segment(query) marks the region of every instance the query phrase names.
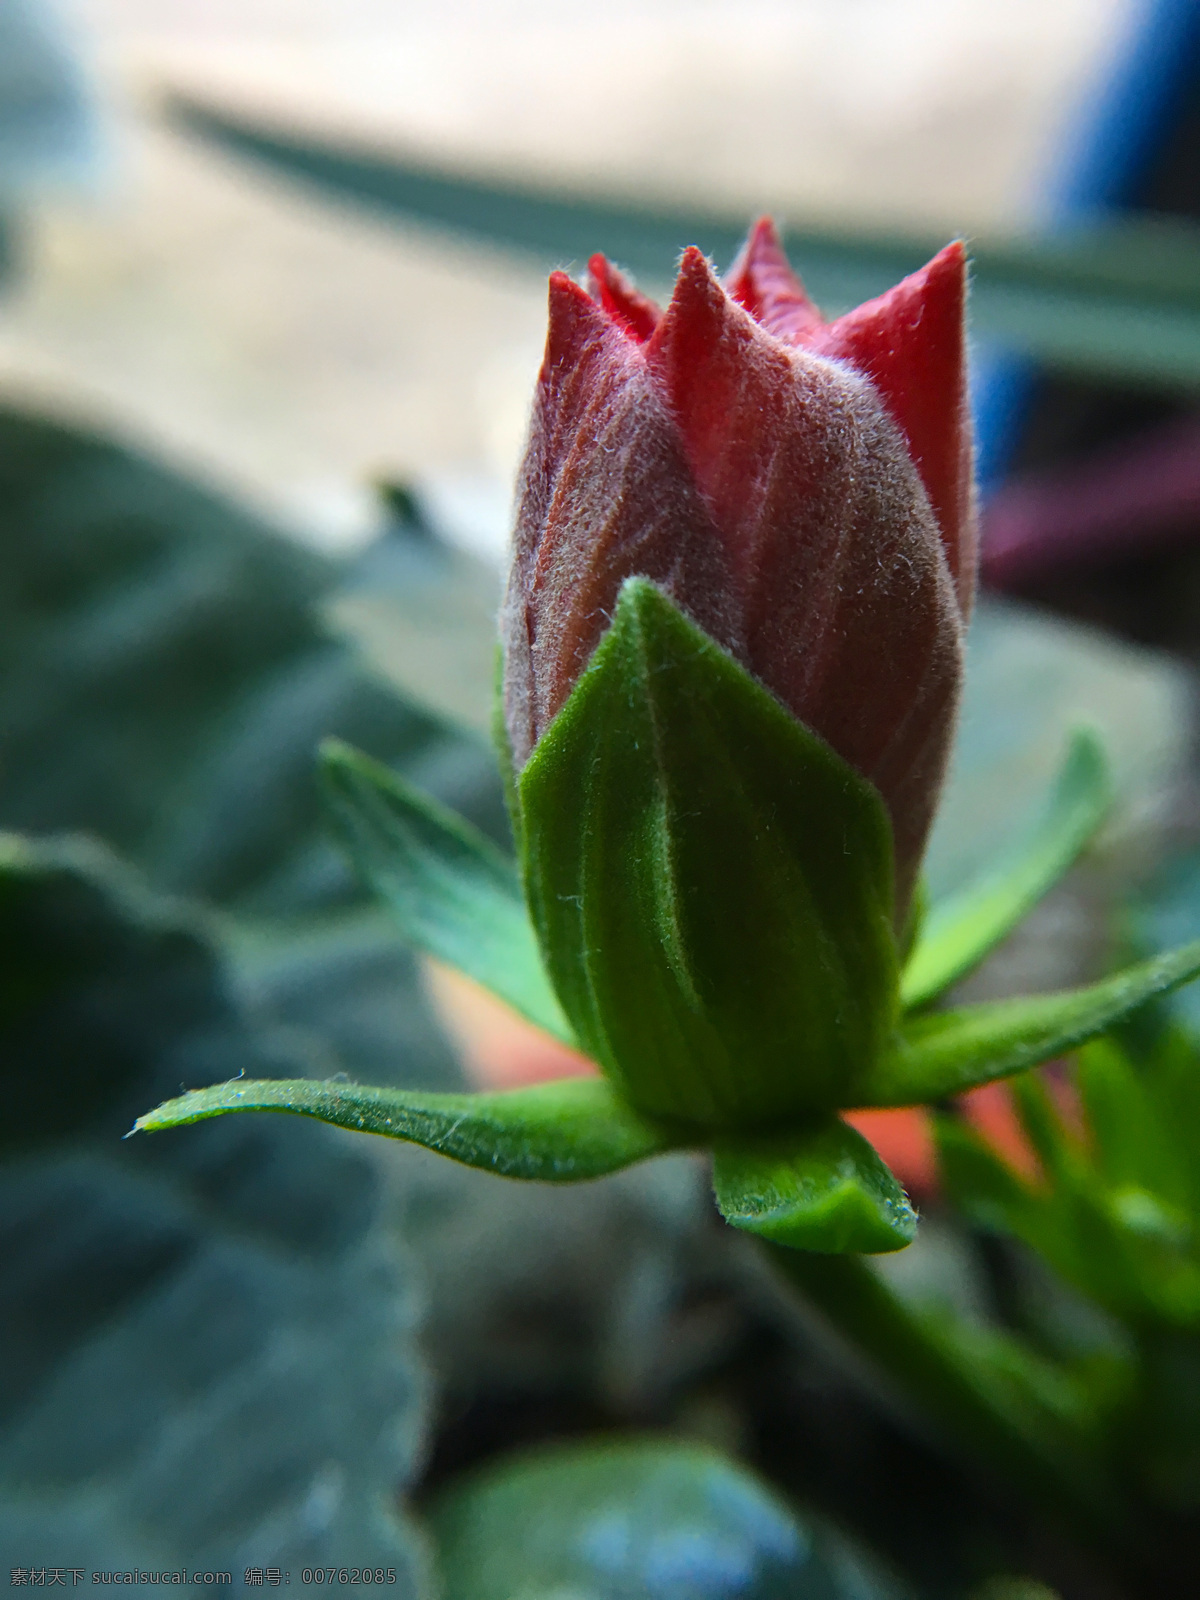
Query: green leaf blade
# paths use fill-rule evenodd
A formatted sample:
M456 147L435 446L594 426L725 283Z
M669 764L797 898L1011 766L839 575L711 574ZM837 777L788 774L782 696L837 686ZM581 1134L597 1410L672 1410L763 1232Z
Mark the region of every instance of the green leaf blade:
M893 1106L933 1102L960 1094L974 1087L1027 1070L1102 1033L1146 1003L1200 975L1200 940L1127 969L1095 984L1070 991L981 1005L958 1011L921 1016L903 1023L891 1054L871 1073L862 1106Z
M719 1143L714 1152L714 1187L719 1208L728 1223L787 1247L826 1253L886 1253L905 1247L914 1238L918 1219L896 1179L867 1140L839 1119L826 1118L784 1135Z
M1111 782L1103 747L1090 730L1076 730L1045 811L1028 836L1003 856L981 880L931 906L901 978L901 1001L906 1010L922 1007L970 971L1011 932L1071 865L1100 825L1112 804Z
M679 1146L684 1142L674 1131L652 1123L628 1107L605 1081L597 1078L576 1078L497 1093L451 1094L375 1088L323 1080L238 1080L190 1092L139 1118L132 1132L155 1132L234 1112L265 1111L303 1115L352 1131L378 1134L414 1143L464 1164L507 1177L555 1183L575 1182L599 1177Z
M826 1109L887 1043L897 1005L890 829L880 796L644 579L630 579L622 589L612 624L565 706L542 737L521 778L527 896L556 988L584 1046L633 1102L653 1113L712 1127L764 1125Z
M972 331L1055 368L1194 389L1200 386L1200 230L1189 219L1140 217L1107 218L1103 224L1017 237L973 240ZM745 216L649 205L638 199L581 197L578 191L497 180L491 173L437 170L411 151L382 156L323 140L300 129L290 132L177 95L171 113L187 129L326 191L399 217L455 230L537 258L548 268L601 249L642 275L665 282L682 246L698 242L708 254L731 260L744 235ZM792 262L816 301L832 315L878 295L926 262L945 242L945 236L830 229L811 219L793 230Z
M322 747L322 778L329 809L341 839L364 878L389 907L408 942L461 971L497 995L528 1020L568 1045L576 1043L547 978L525 907L515 866L471 825L378 763L338 741L329 741Z

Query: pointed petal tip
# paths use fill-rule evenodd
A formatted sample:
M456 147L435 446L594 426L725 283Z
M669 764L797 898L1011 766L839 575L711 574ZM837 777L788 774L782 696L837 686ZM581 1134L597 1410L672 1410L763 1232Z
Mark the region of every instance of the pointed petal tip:
M591 323L599 322L608 323L600 308L584 288L565 272L556 271L550 274L548 288L549 327L551 341L560 330L577 326L581 321Z
M610 320L582 286L564 272L556 271L549 278L547 339L542 374L543 382L554 370L573 368L589 344L610 339L621 341Z
M660 369L664 361L677 366L682 359L683 366L676 375L677 379L695 354L719 337L730 315L740 319L746 315L730 298L707 257L699 247L692 245L683 251L671 300L646 348L646 353L652 369ZM673 347L675 355L669 358L666 351ZM692 349L692 357L683 353Z
M692 245L685 249L680 258L677 280L672 298L672 305L687 305L702 302L714 305L718 303L729 304L729 297L711 261L698 246Z
M956 315L965 301L969 267L969 261L964 241L959 239L950 242L914 272L910 274L879 298L880 304L920 301L924 304L939 304Z
M823 326L823 320L791 266L774 220L765 214L754 223L741 250L725 277L725 286L731 297L772 333L792 344L808 344Z
M582 287L564 270L555 270L548 275L548 296L551 308L566 301L590 298Z
M960 238L951 241L932 257L928 263L915 274L914 278L948 285L956 282L965 289L969 268L969 261L965 241Z
M701 278L715 280L715 274L707 257L698 245L689 245L682 252L679 263L679 276L691 279Z
M596 253L588 260L590 287L595 300L628 337L642 344L651 337L663 314L657 304L635 288L632 281L601 253Z
M781 266L791 272L779 229L770 215L763 215L756 220L749 231L743 252L748 263L755 265Z

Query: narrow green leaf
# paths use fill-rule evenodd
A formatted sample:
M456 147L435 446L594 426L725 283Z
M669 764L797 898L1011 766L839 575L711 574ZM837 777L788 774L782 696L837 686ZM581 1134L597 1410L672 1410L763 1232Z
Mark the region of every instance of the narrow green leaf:
M730 1224L792 1248L831 1253L885 1253L905 1247L914 1237L918 1219L897 1180L866 1139L839 1119L832 1116L776 1137L719 1142L714 1151L714 1188L719 1209Z
M1103 747L1094 732L1077 729L1045 811L1028 836L1001 858L981 879L930 907L901 980L901 998L906 1010L923 1006L972 969L1016 926L1071 865L1103 819L1111 804L1111 785Z
M1200 382L1200 228L1183 218L1129 217L1042 235L973 240L971 315L974 332L1051 365L1088 373L1156 381L1194 389ZM681 248L693 242L720 260L730 261L744 234L745 218L689 208L648 205L638 198L606 197L434 166L412 152L367 152L176 97L170 111L184 128L345 200L349 198L407 221L415 219L530 256L548 267L585 260L597 248L644 276L665 282ZM838 229L794 218L788 251L810 294L830 316L883 292L922 264L946 242L945 235Z
M1158 1104L1154 1091L1158 1086L1152 1064L1136 1068L1114 1039L1095 1041L1079 1053L1076 1080L1092 1140L1096 1168L1107 1186L1149 1189L1185 1207L1189 1205L1194 1154L1187 1122L1171 1115L1172 1107Z
M973 1127L957 1116L941 1114L934 1117L933 1125L941 1180L957 1206L973 1221L990 1230L1028 1236L1038 1213L1038 1202L1017 1172L1004 1162L984 1137Z
M1043 1075L1032 1072L1021 1076L1009 1085L1008 1092L1025 1138L1049 1180L1061 1186L1073 1176L1072 1168L1077 1167L1078 1141L1072 1139L1060 1113L1049 1093Z
M857 1082L886 1045L897 1010L890 829L880 796L646 580L633 578L623 586L611 626L562 711L542 737L520 780L527 896L557 991L586 1051L647 1111L705 1126L764 1125L831 1108L844 1084Z
M575 1041L546 977L514 864L470 824L375 761L339 741L328 741L322 748L322 776L328 805L340 836L364 878L389 907L408 941L481 983L533 1023L569 1045Z
M237 1080L184 1094L138 1119L132 1132L149 1132L183 1125L232 1112L263 1111L294 1113L355 1131L378 1134L417 1144L465 1164L508 1177L553 1182L574 1182L598 1177L679 1146L683 1141L672 1132L641 1117L602 1079L577 1077L499 1093L453 1094L384 1089L318 1080Z
M934 1102L996 1079L1014 1075L1073 1048L1110 1027L1152 999L1200 975L1200 940L1085 987L1048 995L999 1002L909 1019L901 1026L893 1050L869 1076L860 1106L889 1106Z

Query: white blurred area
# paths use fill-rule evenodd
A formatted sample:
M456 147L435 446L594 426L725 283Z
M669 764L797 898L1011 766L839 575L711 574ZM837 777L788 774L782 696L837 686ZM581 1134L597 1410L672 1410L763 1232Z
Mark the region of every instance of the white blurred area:
M146 441L325 545L348 545L370 535L374 513L364 483L384 472L418 479L464 544L497 555L543 333L544 286L539 273L451 238L323 202L162 126L155 101L168 87L375 147L413 149L434 160L617 194L699 203L748 220L756 212L973 231L1032 223L1070 128L1138 12L1133 0L725 0L610 0L602 7L573 0L443 1L436 9L402 0L56 0L109 114L109 158L90 197L48 193L24 206L22 271L0 294L0 398L49 405Z

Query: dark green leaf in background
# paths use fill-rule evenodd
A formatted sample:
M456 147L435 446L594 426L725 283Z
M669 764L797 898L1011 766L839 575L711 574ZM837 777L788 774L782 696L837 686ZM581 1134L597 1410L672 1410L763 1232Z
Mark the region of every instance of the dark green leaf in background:
M216 954L195 917L155 898L99 846L72 841L38 844L7 837L0 855L0 947L4 952L0 1052L5 1158L0 1167L0 1534L5 1553L25 1565L238 1569L250 1564L369 1563L396 1568L399 1596L423 1593L422 1554L394 1510L394 1495L413 1472L424 1387L411 1341L412 1291L404 1259L384 1223L378 1177L365 1159L322 1132L247 1120L203 1130L170 1149L120 1140L132 1111L184 1081L298 1067L233 1004Z
M381 1081L458 1086L457 1067L427 1014L409 956L362 894L323 824L313 770L321 736L348 735L502 834L506 826L494 762L485 748L408 705L325 630L320 610L343 572L176 473L95 434L5 409L0 412L0 525L6 576L0 588L0 826L82 830L113 842L163 888L208 902L208 908L165 904L94 845L9 840L0 863L0 1079L3 1095L0 1362L8 1376L0 1411L0 1545L16 1559L50 1564L236 1567L256 1562L378 1560L397 1569L401 1593L415 1593L422 1559L392 1509L423 1427L420 1380L408 1340L412 1288L367 1153L341 1149L334 1134L277 1118L227 1121L170 1141L120 1142L137 1113L184 1088L247 1074L288 1078L349 1068Z

